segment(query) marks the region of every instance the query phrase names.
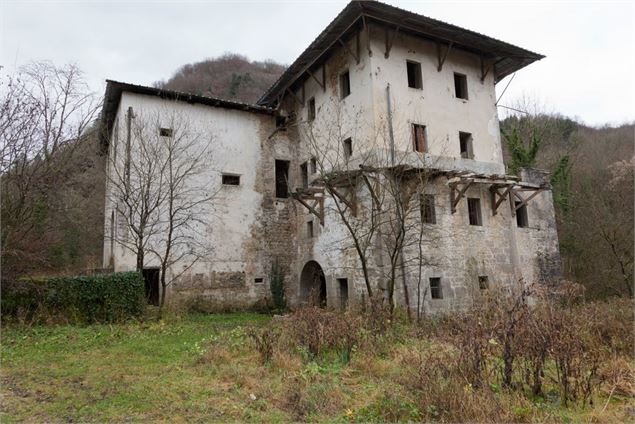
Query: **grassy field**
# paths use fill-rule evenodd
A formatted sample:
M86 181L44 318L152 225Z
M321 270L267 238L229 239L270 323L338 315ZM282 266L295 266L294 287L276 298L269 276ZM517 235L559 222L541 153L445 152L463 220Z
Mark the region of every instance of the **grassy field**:
M422 416L411 392L401 383L411 377L411 371L401 366L403 360L421 340L405 338L382 354L353 353L351 362L346 364L336 357L324 359L318 362L303 361L300 355L277 354L269 364L263 366L247 332L249 327L265 325L270 318L264 315L250 314L229 314L225 315L189 315L174 320L119 325L8 327L2 331L1 404L1 422L173 421L180 422L200 421L283 422L302 420L307 421L348 422L420 420ZM602 394L591 407L561 408L556 400L536 399L532 404L520 403L512 413L517 421L593 422L620 422L629 420L628 409L633 407L633 400L614 396L608 403ZM502 397L514 395L500 392Z

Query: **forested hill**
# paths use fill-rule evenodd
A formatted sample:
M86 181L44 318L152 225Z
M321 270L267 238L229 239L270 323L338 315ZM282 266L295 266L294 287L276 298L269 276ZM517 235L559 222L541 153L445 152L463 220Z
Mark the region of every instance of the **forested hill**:
M263 62L251 61L246 57L238 54L227 53L222 56L182 66L168 80L156 82L155 87L206 96L216 97L250 103L255 103L264 92L276 81L287 67L283 65L269 60Z

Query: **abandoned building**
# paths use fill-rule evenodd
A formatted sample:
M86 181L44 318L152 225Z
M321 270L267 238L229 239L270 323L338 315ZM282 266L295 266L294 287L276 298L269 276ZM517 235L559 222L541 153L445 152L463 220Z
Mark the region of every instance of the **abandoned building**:
M525 168L513 176L505 171L494 86L505 77L544 57L490 37L374 1L351 1L254 105L108 80L102 117L107 133L104 139L113 167L129 166L131 146L137 142L132 126L149 113L179 112L212 146L214 163L200 176L215 194L206 224L193 232L212 247L197 263L172 262L166 272L168 298L196 297L222 308L247 308L270 297L273 264L283 276L288 304L297 305L316 295L329 306L340 307L366 299L369 289L422 314L469 306L475 295L492 287L549 280L559 275L560 262L552 195L546 172ZM126 218L116 205L120 201L107 183L104 265L118 271L136 269L136 255L120 241L130 237ZM158 301L158 262L148 253L143 264L151 302ZM162 137L176 137L172 122L166 119L150 128Z

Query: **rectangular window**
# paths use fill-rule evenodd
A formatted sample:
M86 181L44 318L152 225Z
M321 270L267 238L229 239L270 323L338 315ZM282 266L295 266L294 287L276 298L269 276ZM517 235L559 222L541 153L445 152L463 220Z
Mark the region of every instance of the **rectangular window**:
M313 121L315 119L316 115L316 111L315 98L313 97L309 99L308 104L308 119L309 121Z
M343 99L349 95L350 95L351 91L350 84L350 74L348 70L346 71L340 75L340 94L342 99Z
M421 67L420 63L409 61L407 61L407 69L408 87L413 88L422 89L422 80Z
M284 116L276 116L276 128L282 128L286 126L286 124L287 118Z
M482 290L487 290L489 287L489 283L488 276L480 276L478 277L479 289Z
M289 161L283 160L275 160L275 182L276 198L288 198L289 192L288 169L289 171Z
M306 224L307 234L307 238L313 238L314 236L314 228L313 221L308 221Z
M413 151L424 153L426 150L426 127L423 125L413 124Z
M316 174L317 172L317 161L315 157L312 157L310 161L310 164L311 174Z
M347 308L348 304L349 293L348 292L348 279L346 278L338 278L337 280L338 282L340 302L340 306L343 311Z
M302 182L302 187L303 189L307 189L309 185L308 174L308 166L307 162L305 162L300 165L301 176Z
M423 223L432 224L436 224L436 219L435 200L434 195L428 194L422 194L420 198L420 205L421 219Z
M441 284L441 278L437 277L433 277L429 279L430 284L430 288L431 298L434 299L442 299L443 297L442 289Z
M455 94L456 98L464 99L468 100L467 82L467 78L465 74L454 73Z
M173 129L169 128L160 128L159 131L160 136L163 137L172 137L173 135Z
M353 151L352 142L352 138L348 138L343 141L343 146L344 156L345 160L348 160L352 155Z
M231 185L236 186L240 185L240 176L238 175L226 174L222 174L222 184L225 185Z
M517 226L521 228L525 228L529 226L528 219L527 206L525 205L519 206L523 203L521 202L515 202L516 212L516 216Z
M468 198L467 201L468 207L469 221L470 225L482 226L482 220L480 200L479 198Z
M254 279L254 283L257 284L263 284L264 282L264 278L260 277L258 277Z
M459 132L460 150L460 154L462 158L474 159L472 141L472 134L467 132Z

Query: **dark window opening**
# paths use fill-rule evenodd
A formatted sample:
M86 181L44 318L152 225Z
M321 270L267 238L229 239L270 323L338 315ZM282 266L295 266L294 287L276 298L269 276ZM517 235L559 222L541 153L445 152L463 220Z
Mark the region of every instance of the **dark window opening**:
M309 238L313 238L314 236L314 228L313 221L308 221L306 225L307 231L307 237Z
M313 97L309 99L308 104L308 119L309 121L313 121L315 119L316 115L316 111L315 98L313 98Z
M340 91L341 97L342 99L346 97L351 94L350 81L350 74L348 70L340 75Z
M302 185L302 189L307 189L309 185L308 172L308 166L307 162L303 162L300 166Z
M480 276L478 277L479 289L482 290L487 290L489 287L489 283L488 276Z
M482 226L482 218L480 200L479 198L468 198L467 201L468 207L469 221L470 225Z
M466 75L461 74L457 73L454 73L455 94L456 98L464 99L468 99L467 83L467 79Z
M312 157L310 161L310 166L311 174L313 174L317 173L317 161L315 157Z
M422 222L430 224L436 224L436 219L435 200L434 195L428 194L422 194L420 200L420 208Z
M459 132L460 150L460 154L461 158L473 159L474 157L473 153L472 140L472 134L467 132Z
M342 310L346 309L348 305L348 300L349 296L348 289L348 279L346 278L337 278L339 290L340 306Z
M426 135L425 133L426 129L425 125L413 124L413 150L417 152L421 152L422 153L426 151Z
M276 116L276 128L281 128L286 126L287 118L283 116Z
M420 63L415 62L407 61L407 70L408 86L411 88L422 89L422 80L421 67Z
M264 282L264 278L260 277L254 279L254 283L259 284L263 284Z
M275 160L275 182L276 198L288 198L289 193L288 176L289 165L289 161L283 160Z
M148 304L156 306L159 306L159 282L160 272L159 268L144 268L142 271L142 275L144 279L145 283L145 297Z
M236 175L227 174L223 174L222 177L222 184L225 185L231 185L236 186L240 185L240 176Z
M343 141L344 158L347 160L352 156L353 150L352 143L352 139L348 138Z
M443 299L443 296L441 284L441 278L437 277L433 277L429 279L430 284L430 288L431 298L434 299Z
M525 228L529 226L528 219L527 206L525 205L519 206L523 203L521 202L515 202L516 212L516 216L517 226L521 228Z
M160 128L159 133L161 137L172 137L173 135L173 129L169 128Z

